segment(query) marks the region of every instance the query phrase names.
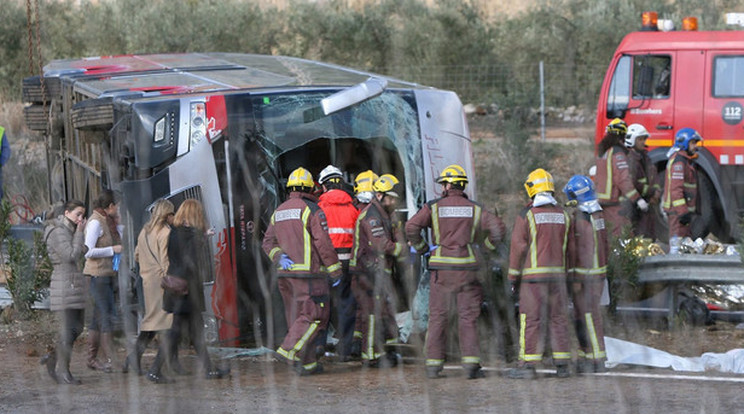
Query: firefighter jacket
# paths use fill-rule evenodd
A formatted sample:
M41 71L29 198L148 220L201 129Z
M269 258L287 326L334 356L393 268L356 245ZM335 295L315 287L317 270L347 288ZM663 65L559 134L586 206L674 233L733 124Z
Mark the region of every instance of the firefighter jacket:
M422 238L421 231L428 227L432 227L433 243L437 247L431 254L429 261L429 268L434 269L463 270L473 270L479 268L480 260L476 255L477 249L472 248L474 243L482 243L490 250L495 250L498 243L504 239L505 231L505 225L501 219L488 211L482 209L481 205L468 199L464 191L452 189L444 192L443 197L426 203L407 223L405 227L407 238L419 253L424 253L429 250L426 241Z
M358 273L375 274L379 271L383 271L388 274L392 274L395 259L403 257L403 252L407 252L403 237L394 230L392 221L389 215L375 198L362 210L357 219L355 227L353 248L350 263L350 271Z
M287 271L278 266L277 271L279 277L325 277L329 272L332 277L339 277L341 273L341 266L337 254L327 233L327 224L325 214L316 202L317 198L309 194L298 192L291 192L288 199L277 208L271 217L270 224L265 234L262 247L264 251L274 263L278 263L282 254L286 254L294 263Z
M657 176L657 171L655 166L648 155L647 151L641 151L631 150L627 153L630 166L631 175L635 189L636 189L642 198L649 200L657 192L660 196L661 191Z
M634 186L628 162L627 149L621 146L617 145L609 149L596 160L596 176L593 178L596 185L596 192L600 204L604 206L617 205L622 201L629 200L635 203L641 196Z
M328 232L333 245L337 250L340 260L349 260L354 236L354 228L359 211L353 204L351 196L345 191L338 189L333 189L324 193L320 196L318 205L322 208L326 216L328 225Z
M608 255L609 251L608 238L603 212L600 210L590 214L575 208L569 228L570 228L567 252L568 259L568 276L570 281L583 282L596 280L601 281L606 277Z
M674 213L681 215L688 213L695 213L698 193L697 186L697 173L692 158L684 151L679 151L669 159L666 169L664 191L662 199L662 208L668 213Z
M512 234L508 276L511 281L546 281L565 280L566 274L566 256L570 222L569 215L560 207L552 204L536 207L529 203L516 218Z

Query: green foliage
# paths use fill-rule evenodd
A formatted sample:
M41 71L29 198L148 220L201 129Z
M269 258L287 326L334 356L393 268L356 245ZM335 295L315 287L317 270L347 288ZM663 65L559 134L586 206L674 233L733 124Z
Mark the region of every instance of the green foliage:
M629 228L625 228L623 232L622 236L618 238L612 237L610 243L610 254L608 258L608 265L607 276L610 289L610 312L614 314L619 299L630 300L636 300L640 297L642 288L638 280L638 271L643 261L645 250L648 243L641 237L629 238Z

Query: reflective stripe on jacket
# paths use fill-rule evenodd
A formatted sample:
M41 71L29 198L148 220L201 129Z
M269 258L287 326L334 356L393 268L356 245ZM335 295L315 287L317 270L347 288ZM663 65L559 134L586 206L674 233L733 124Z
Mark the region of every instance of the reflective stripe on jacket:
M657 170L646 151L642 151L630 150L628 154L628 159L630 163L630 170L634 186L641 196L647 200L653 196L657 191L660 192L660 186L657 175Z
M327 226L325 214L316 203L316 198L309 194L298 192L291 192L288 200L281 204L272 215L270 224L265 234L262 247L264 251L274 263L278 263L282 254L286 254L294 263L289 270L285 270L278 266L277 271L279 277L324 277L329 273L334 277L338 277L341 273L341 264L327 232Z
M406 224L406 236L419 253L425 253L428 247L420 232L424 229L431 226L433 238L432 243L438 247L433 251L429 261L429 268L436 269L478 269L479 261L475 254L473 247L473 243L481 243L490 250L494 250L499 242L503 240L505 233L505 225L501 219L488 211L483 210L479 204L469 200L462 190L449 190L444 193L442 198L431 201L424 205Z
M697 173L690 157L684 151L679 151L668 161L665 176L665 180L664 191L662 201L662 206L665 211L682 215L688 212L692 213L696 212L697 193Z
M318 204L323 210L326 216L328 227L328 233L333 244L336 249L349 249L353 246L354 230L356 220L359 214L359 210L354 206L350 195L344 191L339 189L332 189L322 194L319 198Z
M395 232L390 217L377 200L373 199L360 214L356 222L350 265L351 270L357 272L373 273L380 270L392 275L392 269L395 259L402 257L402 253L407 250L406 245Z
M591 214L575 209L572 216L570 227L568 247L568 277L574 281L604 280L606 274L609 249L607 232L603 211L598 211Z
M534 207L531 202L516 218L512 234L508 278L513 281L520 280L547 280L566 279L566 257L570 220L567 214L561 207L553 205Z
M594 179L597 194L600 204L606 205L619 203L627 198L635 203L640 197L640 195L633 185L626 153L626 149L620 146L614 146L596 159L596 175Z

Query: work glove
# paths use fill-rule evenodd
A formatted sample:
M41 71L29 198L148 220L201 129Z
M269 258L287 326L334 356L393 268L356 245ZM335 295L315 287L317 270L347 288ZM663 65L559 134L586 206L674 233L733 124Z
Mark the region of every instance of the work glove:
M692 220L693 214L690 212L683 214L679 219L680 224L685 225L689 225Z
M331 287L336 287L340 285L341 281L341 277L335 278L330 277L329 276L328 281Z
M649 205L644 198L639 198L636 204L639 209L644 212L647 212L649 207Z
M291 270L292 266L294 263L286 254L282 254L279 260L279 264L282 268L284 270Z
M428 253L430 254L440 246L437 245L433 245L429 247L429 251Z

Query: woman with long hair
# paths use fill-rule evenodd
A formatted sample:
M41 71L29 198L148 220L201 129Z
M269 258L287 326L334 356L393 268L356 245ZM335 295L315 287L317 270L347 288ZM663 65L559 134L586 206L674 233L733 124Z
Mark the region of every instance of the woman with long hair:
M64 206L64 212L45 229L44 235L50 260L53 266L50 288L50 309L55 312L59 325L59 335L56 346L56 351L52 350L42 358L42 364L46 364L49 375L58 383L81 384L80 380L73 377L69 369L73 344L82 331L84 324L84 313L87 296L87 283L78 263L85 253L84 230L86 224L84 204L77 200L70 200Z
M150 218L139 234L135 251L135 260L139 265L139 272L142 279L142 286L144 305L144 313L140 326L140 332L137 338L134 349L130 352L125 361L122 371L127 374L130 367L141 376L142 372L140 364L142 354L157 333L167 331L172 325L172 315L162 310L163 300L163 290L161 286L161 280L167 273L169 262L167 251L167 242L171 230L170 223L174 215L174 205L169 200L159 199L154 204L151 210ZM160 346L165 346L167 335L161 335Z
M203 281L211 263L207 243L207 225L202 204L196 199L187 199L180 206L175 215L172 229L168 239L168 254L169 264L167 275L187 280L188 294L178 295L166 290L163 299L163 308L174 315L169 337L171 352L174 356L180 339L182 326L187 325L193 345L202 364L206 379L215 379L225 377L229 371L212 368L205 342L202 314L205 310L205 301L203 293ZM161 347L151 368L148 373L148 380L157 383L173 382L162 375L161 369L165 359L165 353Z
M118 206L112 190L104 190L94 202L94 209L85 228L85 244L88 250L85 255L86 261L83 272L86 276L90 276L90 293L93 299L93 314L89 324L88 341L88 357L87 366L91 369L112 372L113 346L113 331L116 314L114 291L117 272L114 268L114 256L122 252L121 235L117 227L118 223ZM99 345L104 356L103 362L98 359Z

